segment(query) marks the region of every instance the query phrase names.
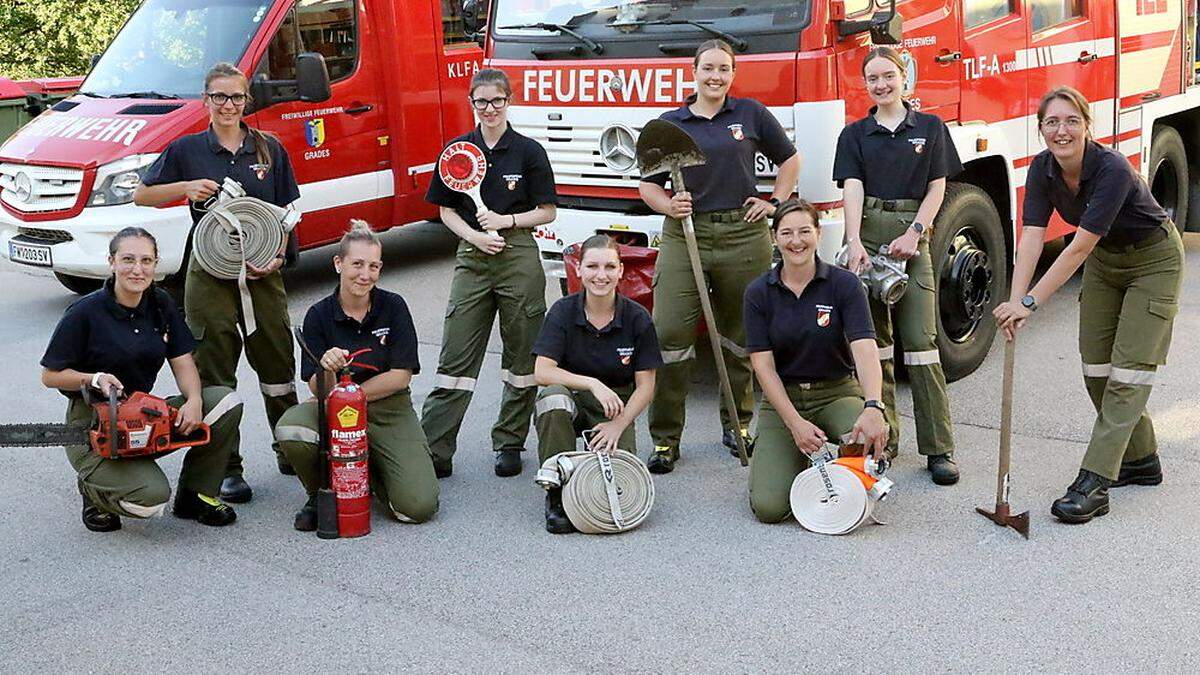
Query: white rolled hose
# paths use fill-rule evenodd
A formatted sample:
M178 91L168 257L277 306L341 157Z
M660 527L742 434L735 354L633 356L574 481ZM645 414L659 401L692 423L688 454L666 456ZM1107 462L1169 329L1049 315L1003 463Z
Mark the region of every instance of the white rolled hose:
M644 464L632 453L619 449L607 455L591 451L561 453L547 460L538 471L535 481L547 490L561 487L564 512L578 531L593 534L611 534L635 529L645 521L653 505L655 495L652 477Z
M864 482L864 476L849 468L833 461L817 460L812 467L800 473L794 481L790 491L789 500L793 515L805 529L819 534L842 535L852 532L873 517L874 506L885 498L893 485L892 480L882 477L868 477L872 484L869 488Z
M289 234L300 217L300 213L290 208L279 207L259 199L247 196L243 186L227 176L217 196L205 205L205 214L196 225L193 234L192 253L200 267L215 278L238 281L247 336L256 330L252 300L247 286L246 263L261 268L270 264L284 247Z

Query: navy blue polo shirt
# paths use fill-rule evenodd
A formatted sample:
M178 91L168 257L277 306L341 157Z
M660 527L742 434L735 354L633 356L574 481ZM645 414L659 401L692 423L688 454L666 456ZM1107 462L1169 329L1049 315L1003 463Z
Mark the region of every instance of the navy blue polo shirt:
M935 115L914 111L906 101L907 115L894 132L879 124L874 117L877 107L872 107L867 116L845 127L839 137L834 161L833 178L840 189L846 180L853 178L862 181L865 195L886 200L923 199L928 190L928 183L939 178L951 177L962 171L962 165L945 123Z
M753 99L727 96L724 104L712 119L693 114L689 106L697 100L694 94L687 98L684 106L660 115L660 119L670 121L684 130L694 139L706 158L706 165L683 168L683 179L687 191L691 194L694 212L701 213L741 208L747 198L759 195L755 156L758 151L779 166L796 154L796 149L779 122L763 104ZM664 187L669 177L666 172L641 179Z
M474 130L452 140L447 146L460 141L468 141L479 147L484 153L488 163L487 172L480 187L480 196L486 207L493 212L502 215L524 213L543 205L557 205L557 197L554 175L546 151L538 142L518 133L509 125L494 147L489 148L484 141L479 125ZM451 208L474 230L482 230L475 216L476 207L470 196L450 189L443 182L439 173L435 168L426 196L426 201L436 205Z
M1072 194L1062 177L1061 167L1047 148L1035 156L1028 169L1023 209L1023 225L1035 227L1046 227L1053 210L1057 210L1063 220L1114 243L1134 243L1159 228L1169 216L1153 197L1149 187L1120 152L1090 140L1085 147L1078 194Z
M585 291L580 291L557 300L548 312L532 351L536 355L552 359L562 368L573 374L596 378L611 388L623 387L634 383L636 372L657 369L663 365L658 339L650 314L644 307L617 294L613 321L599 330L588 321L585 310Z
M309 348L318 358L331 348L338 347L353 352L366 348L373 350L355 358L356 362L374 366L378 371L362 368L351 368L352 379L359 384L377 375L392 370L410 370L414 375L420 372L416 333L409 309L401 295L375 287L370 294L370 308L361 322L345 314L338 298L338 289L312 306L306 314L303 326L304 337ZM301 374L303 381L309 381L318 370L320 366L302 353Z
M840 379L854 374L854 363L849 343L861 339L874 339L875 335L866 293L858 277L847 270L829 265L817 258L815 275L798 297L780 280L782 262L756 279L746 288L743 311L748 353L773 351L776 370L784 384L808 383Z
M74 369L86 373L104 372L117 376L127 394L136 391L150 392L165 361L190 353L195 349L196 343L173 299L165 290L152 286L145 292L137 308L129 308L117 303L111 278L102 288L79 299L69 307L55 329L40 363L45 368L52 370ZM79 398L79 391L63 391L70 398Z

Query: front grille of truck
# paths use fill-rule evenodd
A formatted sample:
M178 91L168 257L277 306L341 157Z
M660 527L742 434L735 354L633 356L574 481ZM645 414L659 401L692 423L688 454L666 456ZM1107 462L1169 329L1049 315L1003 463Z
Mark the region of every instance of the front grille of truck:
M68 232L63 230L35 228L29 227L18 227L18 233L28 239L33 240L37 243L57 244L72 241L74 237Z
M82 186L84 172L80 169L3 162L0 166L0 200L15 210L22 212L45 212L71 209L75 204Z

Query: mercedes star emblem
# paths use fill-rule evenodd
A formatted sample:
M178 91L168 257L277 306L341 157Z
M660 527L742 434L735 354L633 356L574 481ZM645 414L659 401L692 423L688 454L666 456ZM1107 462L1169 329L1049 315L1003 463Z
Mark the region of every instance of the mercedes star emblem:
M635 153L636 139L634 132L627 126L620 124L614 124L605 128L600 135L600 155L606 166L615 172L623 174L633 169L636 164L636 157Z
M13 181L13 190L16 200L22 203L28 203L32 201L34 194L33 181L26 172L22 171L17 173Z

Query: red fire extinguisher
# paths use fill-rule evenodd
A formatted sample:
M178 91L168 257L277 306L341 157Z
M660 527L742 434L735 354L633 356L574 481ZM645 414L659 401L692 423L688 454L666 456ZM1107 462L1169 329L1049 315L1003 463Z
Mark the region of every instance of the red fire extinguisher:
M365 349L351 354L338 382L330 392L326 401L326 410L329 435L330 484L335 496L339 536L343 538L363 536L370 532L370 491L368 457L368 441L367 398L361 387L351 379L350 370L352 366L376 370L370 365L353 363L354 358L371 350Z

